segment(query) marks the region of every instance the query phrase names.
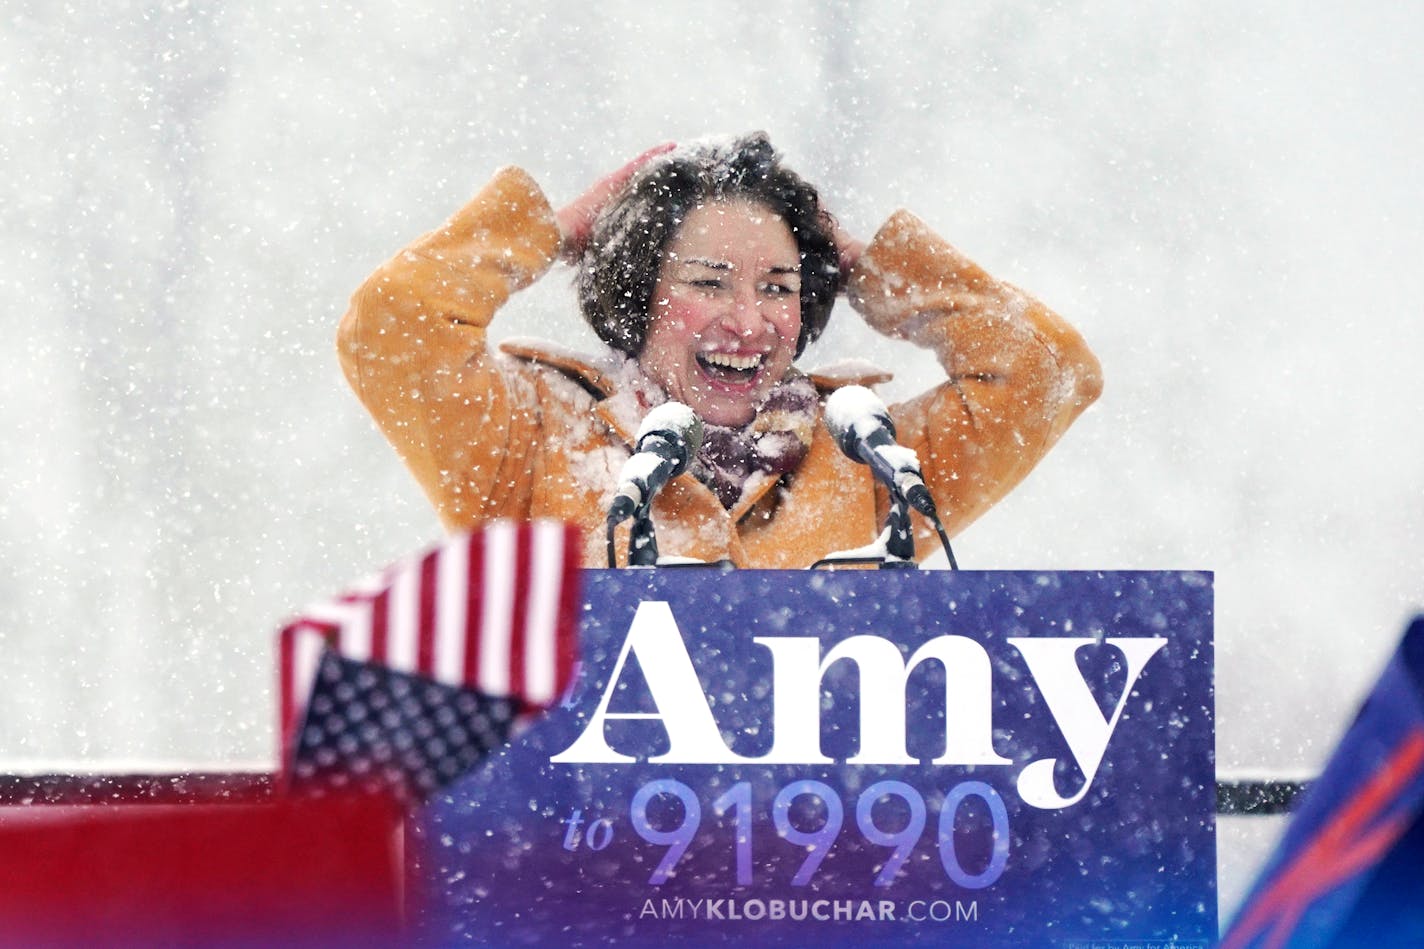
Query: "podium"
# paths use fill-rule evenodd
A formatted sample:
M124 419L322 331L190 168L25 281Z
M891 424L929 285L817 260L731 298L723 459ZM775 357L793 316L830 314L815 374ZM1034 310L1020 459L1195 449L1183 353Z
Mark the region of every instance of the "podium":
M746 571L659 569L585 572L579 675L562 701L484 763L426 804L408 822L408 895L419 945L756 946L1205 947L1216 939L1212 579L1194 572Z

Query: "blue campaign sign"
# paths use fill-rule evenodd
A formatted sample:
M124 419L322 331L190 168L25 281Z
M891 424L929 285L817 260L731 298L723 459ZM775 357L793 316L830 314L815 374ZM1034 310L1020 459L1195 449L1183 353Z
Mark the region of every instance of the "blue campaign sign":
M699 945L1064 947L1206 946L1216 935L1211 576L1184 572L794 572L663 569L587 572L579 678L566 700L413 819L417 913L425 941L438 945Z

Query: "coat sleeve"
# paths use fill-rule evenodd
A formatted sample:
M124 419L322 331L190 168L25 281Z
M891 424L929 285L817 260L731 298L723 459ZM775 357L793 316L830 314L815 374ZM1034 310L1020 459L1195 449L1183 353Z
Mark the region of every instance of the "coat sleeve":
M442 227L421 237L379 268L356 292L338 330L338 352L347 380L431 500L447 529L466 529L494 516L526 516L530 492L530 455L538 441L539 415L533 382L504 367L487 346L487 326L511 294L533 282L551 266L561 241L551 208L536 183L522 170L506 167Z
M914 399L890 408L901 442L916 450L947 531L956 534L1000 499L1029 473L1070 425L1101 394L1101 366L1079 334L1060 317L1023 291L993 278L907 211L899 211L879 230L849 277L848 299L876 331L934 351L948 379ZM921 522L921 537L934 537Z

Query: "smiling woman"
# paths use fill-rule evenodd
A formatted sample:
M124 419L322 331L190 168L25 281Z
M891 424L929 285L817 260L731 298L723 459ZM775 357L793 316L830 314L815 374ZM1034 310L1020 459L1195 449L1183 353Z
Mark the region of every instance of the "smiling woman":
M801 332L799 250L785 222L767 208L741 201L707 204L692 209L669 247L653 293L649 329L638 362L669 398L685 402L709 424L740 427L749 423L774 386L787 377Z
M866 469L845 457L820 422L824 397L839 385L882 382L887 376L831 377L802 373L792 363L824 329L839 290L874 330L935 351L948 377L928 392L890 409L902 442L919 455L928 485L951 535L979 516L1025 476L1101 390L1098 364L1076 331L1036 300L988 275L908 213L897 211L866 246L839 230L812 187L784 165L764 135L651 149L555 212L528 174L505 168L443 227L422 237L373 274L358 291L342 323L338 346L349 381L452 530L469 529L492 517L552 517L584 527L584 565L601 566L603 517L643 416L666 401L684 402L706 422L706 436L688 472L670 481L652 505L664 554L757 567L805 567L828 552L867 545L889 504ZM582 315L610 349L592 358L576 358L544 346L504 344L502 358L488 350L486 327L509 296L541 276L560 256L577 266ZM934 538L932 525L916 520L917 539Z

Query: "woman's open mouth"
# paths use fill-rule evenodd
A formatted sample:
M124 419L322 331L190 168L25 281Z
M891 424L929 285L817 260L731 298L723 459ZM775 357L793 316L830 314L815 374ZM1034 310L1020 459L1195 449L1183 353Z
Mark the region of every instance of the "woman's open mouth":
M713 382L727 386L741 387L753 384L766 359L765 354L736 354L720 352L701 352L696 355L696 361L703 375Z

